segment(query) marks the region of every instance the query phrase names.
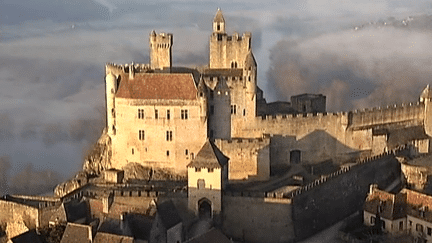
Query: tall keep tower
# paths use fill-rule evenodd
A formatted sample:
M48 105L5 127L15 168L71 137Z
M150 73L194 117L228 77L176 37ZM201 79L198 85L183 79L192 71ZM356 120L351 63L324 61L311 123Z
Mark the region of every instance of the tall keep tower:
M163 33L157 34L153 30L150 35L150 42L149 40L150 48L150 67L153 69L157 69L172 68L172 53L173 35L169 33Z
M222 12L219 8L213 20L213 31L212 35L210 39L210 59L209 68L243 68L243 64L246 56L251 49L251 34L247 32L241 36L238 35L238 33L234 33L231 37L226 34L226 24Z

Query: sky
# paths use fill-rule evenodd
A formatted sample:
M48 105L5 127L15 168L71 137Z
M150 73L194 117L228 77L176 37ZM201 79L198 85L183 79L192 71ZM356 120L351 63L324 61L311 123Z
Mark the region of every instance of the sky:
M208 64L208 43L211 32L211 22L218 7L224 12L228 33L252 31L254 54L258 64L258 84L264 91L266 101L289 100L290 96L302 93L324 93L327 97L328 111L345 111L368 107L382 106L405 102L416 102L421 91L432 79L432 63L432 2L424 0L413 1L391 0L329 0L255 1L161 0L157 1L127 0L1 0L0 5L0 141L0 168L6 168L8 172L0 176L7 177L10 187L23 177L29 178L20 188L31 190L36 178L47 178L45 184L69 178L82 168L83 157L99 136L104 125L104 66L106 62L125 63L148 63L148 36L151 31L174 33L173 56L174 66L192 66Z

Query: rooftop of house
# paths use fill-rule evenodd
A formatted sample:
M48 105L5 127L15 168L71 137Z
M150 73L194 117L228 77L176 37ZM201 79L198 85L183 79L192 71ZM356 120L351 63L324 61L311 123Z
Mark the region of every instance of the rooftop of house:
M42 243L42 242L35 230L30 230L22 234L12 238L9 240L13 243L30 243L28 242L37 243Z
M120 75L120 85L116 96L120 98L137 99L147 99L190 100L195 100L197 96L197 90L194 78L191 73L136 73L133 79L129 78L129 74L125 73Z
M408 215L425 220L425 221L432 222L432 196L418 192L408 189L403 189L398 194L394 194L380 190L376 188L370 193L366 199L364 206L364 210L370 213L374 214L378 214L382 217L388 219L396 219L405 217Z
M148 241L150 237L150 232L154 219L155 218L140 214L126 214L124 217L130 228L131 232L135 239L146 240Z
M130 236L119 235L103 232L97 232L93 241L93 243L132 243L134 242L134 238Z
M404 159L404 163L411 165L417 166L428 167L432 168L432 154L428 154L423 156L422 156L409 160L411 159Z
M207 232L203 234L188 240L184 243L229 243L231 242L219 229L213 228Z
M160 217L162 223L166 229L169 229L173 227L182 222L182 221L174 204L171 200L167 200L157 205L157 213Z
M72 223L68 223L64 232L60 243L76 243L81 242L79 243L91 242L92 234L91 226L89 225L78 224Z
M212 142L208 140L203 146L196 156L187 166L188 167L203 168L221 168L227 164L229 159L229 158L224 155L223 154Z

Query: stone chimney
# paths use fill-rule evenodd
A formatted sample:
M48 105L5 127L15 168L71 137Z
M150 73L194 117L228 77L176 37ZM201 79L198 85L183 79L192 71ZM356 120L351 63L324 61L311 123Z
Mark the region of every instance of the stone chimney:
M369 194L371 195L375 192L374 191L378 189L378 185L376 184L371 184L370 186L370 190Z
M135 74L134 73L135 69L134 71L134 64L133 62L130 66L129 64L129 77L130 81L132 79L134 79Z

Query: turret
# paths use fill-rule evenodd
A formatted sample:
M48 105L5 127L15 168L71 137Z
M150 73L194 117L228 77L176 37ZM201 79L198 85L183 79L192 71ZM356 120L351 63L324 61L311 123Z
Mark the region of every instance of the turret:
M235 107L231 107L231 96L229 87L228 87L224 78L220 77L218 82L210 98L209 124L209 134L210 138L219 139L231 139L231 115L232 109L235 109Z
M225 28L225 22L221 9L218 8L217 12L213 20L213 32L216 33L220 34L224 34L226 33Z
M422 92L420 96L420 102L424 103L424 110L425 113L424 118L424 128L427 135L432 136L432 92L428 84L425 89Z
M149 51L150 49L150 67L153 69L157 69L172 68L172 50L173 38L172 34L162 33L158 34L153 30L150 34L149 42L150 46Z
M207 98L208 92L207 87L204 82L202 78L203 77L201 77L197 87L197 98L201 104L200 111L201 120L204 121L208 120L207 119L207 110L208 102Z
M245 78L243 82L244 82L244 87L246 87L246 92L245 109L244 116L246 116L250 118L253 118L256 114L256 95L257 79L256 81L257 75L257 64L253 54L250 50L249 52L246 56L244 63L243 74Z
M108 73L110 74L107 74L105 79L106 83L106 95L107 121L107 129L108 135L113 136L115 135L115 95L117 91L117 79L112 73Z

